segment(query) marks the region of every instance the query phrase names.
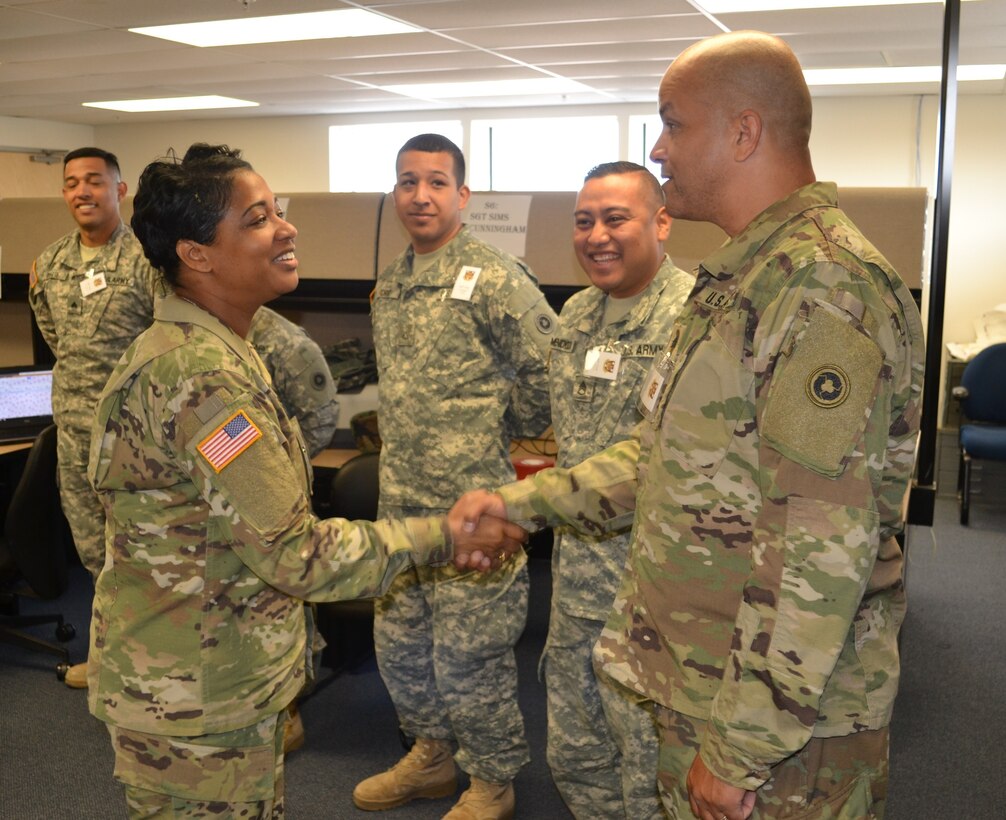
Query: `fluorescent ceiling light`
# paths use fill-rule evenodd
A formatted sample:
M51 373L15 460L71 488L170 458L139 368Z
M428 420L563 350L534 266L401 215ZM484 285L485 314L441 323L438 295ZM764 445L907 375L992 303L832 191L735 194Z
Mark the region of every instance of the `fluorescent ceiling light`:
M340 10L234 19L148 27L130 28L131 32L201 47L223 46L408 33L418 32L422 30L361 9Z
M188 110L233 108L246 107L257 107L260 103L244 100L214 95L202 96L177 97L94 102L84 102L83 106L129 112L175 111Z
M809 86L836 85L893 84L940 82L942 77L942 68L938 66L905 67L853 68L827 69L804 69L804 76ZM1003 80L1006 75L1006 65L958 65L957 77L958 81Z
M900 5L934 3L938 2L942 4L943 0L697 0L697 4L710 14L718 14L738 12L751 12L855 7Z
M434 100L457 98L486 97L496 97L518 95L558 94L594 92L591 88L577 81L561 78L544 77L527 79L469 82L412 84L379 86L385 91L421 99Z

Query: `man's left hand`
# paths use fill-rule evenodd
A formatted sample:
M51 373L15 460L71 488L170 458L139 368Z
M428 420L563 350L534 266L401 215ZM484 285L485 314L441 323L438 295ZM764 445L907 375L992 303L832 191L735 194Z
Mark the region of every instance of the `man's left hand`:
M696 818L703 820L747 820L753 811L756 793L733 786L715 777L697 754L688 773L686 786L692 811Z

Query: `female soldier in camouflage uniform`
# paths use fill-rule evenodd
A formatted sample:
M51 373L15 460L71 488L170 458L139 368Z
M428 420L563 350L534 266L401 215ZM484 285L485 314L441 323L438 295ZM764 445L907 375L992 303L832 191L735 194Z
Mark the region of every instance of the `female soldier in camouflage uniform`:
M261 362L244 338L257 307L297 286L296 229L285 221L268 186L234 150L202 145L192 147L181 162L154 162L143 172L134 204L133 227L150 262L164 273L174 292L155 306L154 324L129 347L102 394L92 438L89 475L108 517L106 562L97 580L88 670L90 711L109 725L115 752L115 776L124 784L131 816L280 816L283 810L282 712L303 686L309 639L302 600L335 600L381 594L398 571L410 565L449 560L453 543L457 563L485 568L489 563L466 534L461 546L441 520L423 519L374 523L316 519L309 509L310 466L297 423L285 414Z

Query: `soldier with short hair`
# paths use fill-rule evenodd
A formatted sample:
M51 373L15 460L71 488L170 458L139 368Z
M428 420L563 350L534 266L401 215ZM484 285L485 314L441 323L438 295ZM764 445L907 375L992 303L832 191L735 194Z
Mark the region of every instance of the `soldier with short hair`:
M29 301L40 331L55 356L52 403L57 432L58 473L61 501L81 562L95 579L104 562L104 512L86 477L89 438L96 399L124 350L151 323L155 298L162 290L161 276L148 263L130 228L121 221L119 206L127 191L115 154L96 147L82 147L64 156L63 197L78 228L47 247L33 263L29 284ZM86 688L86 663L71 665L64 681L73 688Z
M509 453L512 438L540 435L549 425L548 389L545 368L555 317L525 263L471 235L461 221L468 198L462 151L445 137L428 133L408 140L397 155L394 197L397 213L412 243L377 279L372 302L372 317L379 375L380 515L394 518L445 511L465 489L494 486L515 477ZM354 790L354 803L363 810L386 810L415 799L450 796L457 788L455 761L471 776L471 785L446 817L456 820L512 817L514 808L513 778L529 758L518 701L514 646L526 624L528 585L526 555L486 577L451 569L420 567L402 574L376 603L374 633L379 668L398 713L402 732L417 739L411 751L388 771L363 780Z
M811 98L797 58L781 38L745 30L712 37L687 47L667 69L658 92L663 129L650 157L661 164L668 212L674 217L710 221L725 231L730 239L702 261L694 287L639 396L643 419L633 437L574 467L544 471L524 482L462 499L453 513L475 522L485 511L540 525L566 523L595 533L633 523L632 545L612 613L594 650L595 669L654 703L660 731L659 786L668 814L712 820L884 816L888 778L888 730L899 679L898 634L905 612L902 551L895 537L905 527L904 504L913 471L924 371L921 319L911 294L891 266L840 209L835 184L816 181L810 155Z
M552 343L549 373L551 406L559 466L570 467L629 436L641 417L635 402L653 358L658 355L696 277L675 267L663 249L671 227L659 181L645 167L629 162L610 162L596 166L586 176L574 209L573 245L579 264L593 284L570 297L563 307ZM584 820L645 820L664 817L656 787L657 733L652 714L616 685L596 679L590 653L609 613L623 569L630 539L629 531L608 535L581 534L571 527L557 528L552 556L552 595L548 637L542 659L548 702L547 756L553 778L573 815Z
M90 446L89 478L107 513L107 557L96 583L88 669L90 712L108 725L115 756L115 776L124 786L130 817L282 817L284 794L283 713L304 685L309 637L303 602L341 600L379 595L406 566L453 561L463 569L498 566L503 556L489 545L490 520L475 533L433 518L370 522L318 518L311 513L309 464L300 432L283 410L260 359L244 338L259 306L297 286L296 228L287 221L268 185L239 154L225 146L195 144L180 161L154 161L141 175L132 223L146 255L170 283L171 293L157 303L154 323L126 350L99 398ZM516 555L525 533L509 524L491 539Z

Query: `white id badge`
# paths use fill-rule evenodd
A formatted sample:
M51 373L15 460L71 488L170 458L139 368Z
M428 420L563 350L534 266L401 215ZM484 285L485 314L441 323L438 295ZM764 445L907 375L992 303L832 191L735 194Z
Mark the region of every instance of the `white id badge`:
M99 273L86 276L80 283L81 294L85 297L90 296L106 288L107 284L103 273Z
M466 301L470 301L476 284L481 271L481 267L464 266L458 275L451 293L451 298Z
M644 409L644 414L648 417L652 416L661 392L665 379L664 375L660 373L655 364L651 368L640 395L640 403Z
M600 347L595 347L587 350L585 356L584 375L610 380L617 380L621 357L619 353Z

